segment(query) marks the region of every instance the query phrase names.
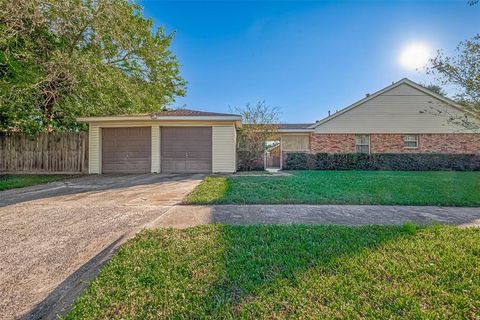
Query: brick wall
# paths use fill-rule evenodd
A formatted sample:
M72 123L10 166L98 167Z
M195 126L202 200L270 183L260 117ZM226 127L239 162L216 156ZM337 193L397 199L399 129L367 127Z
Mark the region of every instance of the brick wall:
M480 154L480 134L424 134L419 136L419 152L444 153L469 154Z
M464 154L480 154L480 134L457 133L453 134L418 134L418 148L404 148L404 134L370 134L370 143L371 153L441 153ZM310 138L311 153L350 153L355 152L355 134L312 134Z
M312 134L310 137L310 152L315 153L355 153L355 134Z
M370 149L371 153L400 153L409 152L418 153L420 149L416 148L412 148L412 149L404 147L404 135L400 134L370 134Z

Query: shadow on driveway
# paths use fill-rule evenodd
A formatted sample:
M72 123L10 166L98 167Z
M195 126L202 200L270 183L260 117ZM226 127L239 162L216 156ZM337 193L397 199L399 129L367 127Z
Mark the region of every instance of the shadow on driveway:
M127 238L125 235L116 240L69 276L48 295L43 301L38 304L30 311L19 318L23 320L50 319L58 319L58 316L64 316L69 310L74 301L85 291L89 281L95 278L98 274L100 270L116 252L120 246Z
M0 193L0 292L0 319L9 319L23 316L33 318L45 318L69 305L75 294L79 293L83 287L84 278L93 277L101 266L110 256L123 239L150 225L178 203L202 181L203 175L178 175L146 174L142 175L89 176L40 186L5 191Z

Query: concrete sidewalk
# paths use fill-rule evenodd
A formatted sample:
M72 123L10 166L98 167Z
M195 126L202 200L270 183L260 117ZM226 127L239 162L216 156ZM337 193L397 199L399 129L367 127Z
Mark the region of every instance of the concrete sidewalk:
M185 228L203 224L215 223L238 224L332 224L353 225L376 224L402 224L406 222L411 222L421 224L426 224L434 222L463 226L480 226L480 208L421 206L382 206L360 205L226 205L196 206L180 205L174 207L157 219L152 226L159 227Z

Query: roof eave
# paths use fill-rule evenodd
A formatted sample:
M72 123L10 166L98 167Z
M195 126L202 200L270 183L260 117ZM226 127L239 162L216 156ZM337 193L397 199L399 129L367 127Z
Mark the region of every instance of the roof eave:
M76 119L78 122L89 123L101 122L116 121L228 121L241 122L241 116L157 116L143 115L141 116L116 116L94 117L80 117Z
M282 133L305 133L314 132L314 129L310 129L304 128L306 129L277 129L277 132Z

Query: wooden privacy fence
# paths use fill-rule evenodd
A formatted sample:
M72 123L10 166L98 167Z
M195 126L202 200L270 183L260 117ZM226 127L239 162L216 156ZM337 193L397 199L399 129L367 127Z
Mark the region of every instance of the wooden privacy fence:
M20 134L0 133L0 172L47 172L70 173L86 173L88 170L88 134L85 132L65 132L63 133L42 133L38 134L34 137L30 137L24 134Z

